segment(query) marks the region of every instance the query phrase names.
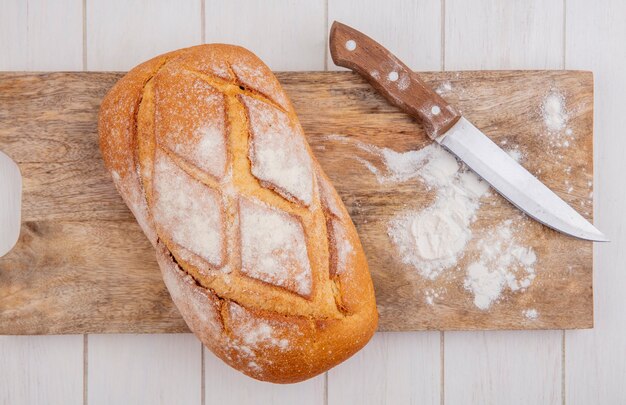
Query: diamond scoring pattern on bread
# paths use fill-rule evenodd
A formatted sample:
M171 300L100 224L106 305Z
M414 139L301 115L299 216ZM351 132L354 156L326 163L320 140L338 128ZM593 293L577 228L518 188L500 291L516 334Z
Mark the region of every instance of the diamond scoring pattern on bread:
M255 56L241 48L223 45L204 45L167 54L140 65L119 82L103 101L99 124L102 154L119 190L157 250L157 257L166 285L186 322L207 347L229 364L258 379L279 382L293 382L308 378L345 359L365 344L375 330L377 317L372 287L359 239L342 203L312 155L290 103L271 72Z
M316 209L307 209L288 197L300 197L311 206L313 195L313 174L301 131L279 107L263 95L247 91L240 83L206 75L172 62L163 66L147 84L140 107L138 130L145 140L139 150L145 155L140 161L151 175L143 176L149 208L153 214L158 235L183 268L196 267L181 257L180 248L205 258L214 269L220 269L221 260L217 260L217 252L200 252L199 244L220 244L221 229L191 205L185 207L180 205L181 201L191 204L196 201L200 210L203 206L200 197L207 203L209 197L200 195L196 188L198 181L209 190L224 190L223 203L228 215L223 223L231 237L226 240L227 262L224 273L234 270L234 279L251 278L247 283L261 282L275 288L284 289L310 299L314 289L313 269L317 269L317 275L328 271L323 262L315 266L308 260L307 243L302 224L318 226L324 221L318 200ZM204 140L196 135L200 127L224 128L224 148L217 147L215 161L228 162L221 178L201 168L208 164L198 164L179 152L181 144L188 150L196 149ZM261 229L273 221L256 221L254 229L235 239L233 229L242 226L240 200L246 196L252 201L258 201L256 211L275 206L291 216L285 221ZM172 189L166 195L193 194L193 198L169 198L170 207L163 207L162 199L157 201L156 157L163 157L166 153L171 157L173 152L178 159L168 159L172 172L184 171L188 176L181 176L182 180L191 178L197 181L170 182ZM269 147L280 152L260 162L261 172L270 172L261 182L254 174L255 162L252 151L252 134L256 128L261 138L261 149ZM215 288L218 294L222 292L215 273L209 280L198 270L199 281L203 286ZM275 124L268 118L254 126L252 116L261 121L258 110L272 118L279 117ZM251 219L272 216L272 209L255 216L249 208L247 216ZM279 165L268 170L266 166L272 165L271 158L276 156L283 157ZM328 305L325 312L326 317L340 316ZM291 300L279 291L272 291L275 297L287 301ZM266 243L278 239L283 239L283 243L276 246ZM165 211L179 211L176 215L157 215ZM181 243L181 237L186 232L190 237ZM247 108L244 98L249 104L256 103L254 108ZM267 105L268 110L261 110L260 105ZM198 89L207 91L204 98ZM233 288L229 286L224 293L232 292ZM191 105L185 111L185 101ZM199 226L207 227L203 233ZM257 240L249 240L253 234ZM272 137L280 138L274 143ZM272 125L276 128L268 133ZM169 179L164 173L161 178ZM234 293L232 299L239 299Z

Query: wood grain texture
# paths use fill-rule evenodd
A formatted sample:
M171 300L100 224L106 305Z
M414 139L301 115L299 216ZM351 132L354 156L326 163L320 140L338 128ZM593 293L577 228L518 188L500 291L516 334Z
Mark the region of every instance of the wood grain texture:
M442 44L441 31L441 0L399 1L388 2L375 0L328 0L328 27L335 20L354 27L381 43L411 68L415 70L440 70ZM328 70L346 70L334 65L328 53Z
M1 320L0 333L9 335L14 327L18 334L59 334L73 331L84 333L146 332L151 331L174 332L188 331L186 326L172 302L162 280L157 266L153 249L135 222L127 221L107 221L73 222L40 221L24 223L18 247L8 255L0 259L0 306ZM145 328L152 324L156 328Z
M33 70L40 71L63 70L82 70L82 0L69 0L64 2L39 0L5 0L0 3L0 70Z
M456 0L446 0L445 11L445 69L450 70L491 69L541 69L562 67L563 21L563 0L535 0L504 2L497 0L478 0L474 1Z
M4 115L15 118L0 121L0 149L10 150L24 171L24 234L16 249L0 261L0 289L11 292L1 311L3 333L59 333L121 330L86 315L119 306L130 314L140 314L138 294L145 297L164 292L162 285L145 282L159 277L149 257L147 241L135 229L129 213L117 194L101 164L95 144L95 122L88 124L90 117L95 118L98 97L120 74L94 74L4 75L0 82ZM488 312L477 309L462 285L463 273L450 272L433 282L422 278L415 270L401 264L387 235L387 220L407 207L423 208L431 203L433 196L418 179L393 186L380 185L373 175L352 159L361 153L352 141L358 140L403 151L418 149L430 142L419 125L386 102L354 73L314 73L281 73L277 74L292 100L314 151L348 207L363 242L377 292L381 330L534 328L572 328L592 326L591 244L563 236L523 217L495 193L482 203L490 208L479 211L473 230L476 240L491 232L493 223L517 217L524 229L521 243L532 247L538 255L537 277L527 293L508 295ZM592 177L591 151L592 83L590 73L558 72L506 72L424 73L423 80L435 87L449 81L453 90L445 97L496 141L517 146L526 157L525 166L574 207L591 207L588 183ZM565 97L573 135L568 153L558 154L551 147L538 109L548 88L557 88ZM173 317L166 294L153 301L159 315L125 319L117 315L120 327L133 321L128 331L154 332L179 330L181 322ZM72 82L86 82L88 89L101 83L102 89L91 93L93 98L68 118L57 119L82 96L64 96L64 91L80 85ZM49 311L38 302L82 307L83 323L68 317L64 311ZM443 287L448 291L444 299L432 306L425 304L424 289ZM532 304L542 315L535 321L526 320L521 311ZM82 274L77 282L99 287L85 290L71 288L69 281L76 282L76 271ZM46 154L38 139L57 144L56 152ZM34 296L29 288L18 288L33 284L49 285ZM71 244L66 226L83 236ZM344 134L349 141L328 140L327 134ZM37 314L42 317L36 324L23 322ZM71 209L65 205L78 197L82 201ZM56 124L65 130L51 132L49 126ZM24 105L31 106L26 115L18 113ZM50 252L73 252L61 256ZM49 193L51 183L58 193ZM119 229L126 223L128 232Z
M65 336L0 336L0 404L28 404L77 405L83 403L83 337L79 335L69 335Z
M201 343L191 334L153 336L145 335L89 335L88 360L89 369L88 378L87 403L91 405L122 404L136 405L149 404L201 404Z
M129 69L142 62L164 52L201 43L202 31L201 0L191 0L179 2L164 0L144 0L128 2L123 0L86 0L86 60L88 69L100 71Z
M571 404L625 403L626 395L626 326L624 309L626 305L626 273L623 268L626 257L626 218L623 213L626 202L626 190L623 179L625 166L626 142L624 135L623 115L626 108L626 99L624 99L626 60L624 41L626 37L626 3L619 1L605 1L600 5L578 0L567 0L566 67L592 69L595 75L597 108L595 119L595 156L597 170L594 182L595 210L597 222L612 241L608 244L596 244L594 278L596 318L594 329L589 331L566 332L565 369L566 403Z
M328 405L338 405L352 403L365 405L390 404L440 404L441 367L440 358L440 332L377 333L366 347L350 359L328 372Z
M561 346L551 342L561 340L561 331L491 331L489 332L465 332L445 333L445 399L448 404L561 404Z
M273 70L320 70L324 68L324 56L326 51L325 0L313 0L302 2L287 0L268 0L253 2L241 0L206 1L205 12L205 43L226 43L243 46L251 50Z
M226 405L254 405L258 404L289 405L293 404L304 405L313 405L324 404L325 388L325 373L300 383L285 385L265 383L250 378L228 366L205 348L204 353L204 379L205 401L203 405L211 405L215 404Z

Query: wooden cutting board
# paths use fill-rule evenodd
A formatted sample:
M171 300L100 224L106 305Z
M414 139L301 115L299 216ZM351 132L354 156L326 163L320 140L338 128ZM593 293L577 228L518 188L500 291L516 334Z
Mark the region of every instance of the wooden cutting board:
M122 73L67 73L27 74L0 73L0 148L19 164L24 178L22 237L12 252L0 259L0 334L131 333L183 332L188 331L162 283L152 248L114 188L98 151L96 120L100 100ZM465 266L480 253L471 241L457 268L450 269L434 280L423 279L415 269L402 263L387 234L388 221L406 209L423 209L433 203L434 193L418 178L396 184L382 184L356 157L364 158L356 140L402 152L421 148L430 143L419 124L381 98L362 78L348 72L290 72L277 75L294 104L314 152L346 204L357 227L367 255L375 287L382 331L434 330L592 328L592 244L566 237L526 218L494 192L483 198L472 227L474 242L493 234L496 226L509 218L520 223L519 239L537 254L536 277L526 291L507 292L486 311L475 307L471 293L464 288ZM496 142L521 151L523 165L590 220L593 211L592 188L593 173L592 150L593 78L590 72L559 71L427 72L422 77ZM557 134L548 132L541 105L551 92L563 95L567 125ZM568 147L560 137L567 130ZM536 310L538 317L528 316L530 308Z

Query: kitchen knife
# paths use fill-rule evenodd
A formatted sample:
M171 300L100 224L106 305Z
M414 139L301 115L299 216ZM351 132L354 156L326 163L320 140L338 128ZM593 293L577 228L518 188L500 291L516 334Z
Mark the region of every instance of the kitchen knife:
M538 221L560 232L582 239L594 241L609 241L606 237L583 217L500 148L420 79L418 75L381 45L362 33L344 24L335 21L331 28L329 41L332 59L336 65L348 68L360 74L389 101L420 121L429 137L457 156L469 167L490 184L503 196L520 209Z
M19 238L21 219L21 204L22 178L17 164L6 155L0 151L0 258L11 250Z

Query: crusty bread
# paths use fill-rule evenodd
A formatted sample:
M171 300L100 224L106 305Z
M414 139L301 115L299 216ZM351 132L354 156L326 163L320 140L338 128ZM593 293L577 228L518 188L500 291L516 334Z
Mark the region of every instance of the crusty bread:
M280 383L298 382L316 375L348 358L366 344L378 326L373 288L362 247L345 207L312 154L290 102L271 71L255 55L240 47L225 45L204 45L164 54L136 67L117 83L102 102L99 120L100 148L118 190L155 248L166 286L189 327L212 352L233 367L256 379Z

